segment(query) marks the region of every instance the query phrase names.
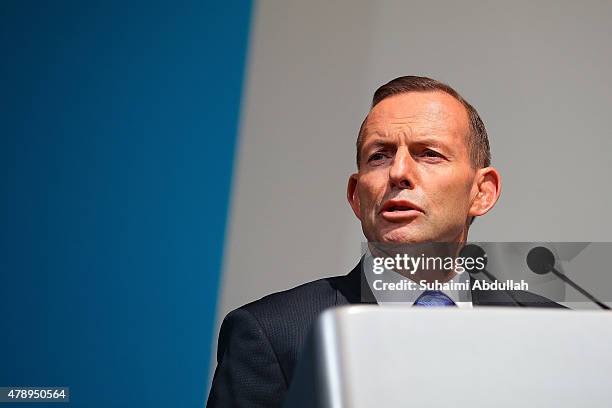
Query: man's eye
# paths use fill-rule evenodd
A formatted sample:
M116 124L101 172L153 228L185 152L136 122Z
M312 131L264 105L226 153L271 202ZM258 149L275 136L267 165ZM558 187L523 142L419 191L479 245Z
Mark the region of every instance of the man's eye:
M371 155L368 159L368 162L383 160L384 160L386 156L382 153L378 152L380 153L375 153Z
M422 156L427 157L432 157L439 158L443 157L441 154L435 151L428 149L427 149L423 151Z

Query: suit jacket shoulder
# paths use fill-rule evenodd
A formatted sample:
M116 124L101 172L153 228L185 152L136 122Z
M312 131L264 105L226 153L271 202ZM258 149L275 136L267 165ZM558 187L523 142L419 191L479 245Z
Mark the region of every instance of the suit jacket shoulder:
M320 313L329 307L359 302L360 274L360 263L348 275L322 279L307 283L291 289L269 295L230 312L223 321L218 341L217 364L209 397L207 407L271 407L280 406L283 397L291 381L298 355L303 346L310 328Z
M292 289L272 294L240 308L247 311L258 321L264 335L268 338L275 353L286 381L290 382L294 366L310 328L320 313L326 309L346 302L334 287L333 283L339 278L326 278L304 284Z

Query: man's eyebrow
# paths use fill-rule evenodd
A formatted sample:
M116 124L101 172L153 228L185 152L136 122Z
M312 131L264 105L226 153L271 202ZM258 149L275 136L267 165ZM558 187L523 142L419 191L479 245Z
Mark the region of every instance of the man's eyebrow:
M363 150L374 148L382 147L382 148L395 146L397 144L396 140L392 138L388 138L376 137L364 143ZM446 147L447 143L439 138L434 137L430 136L417 136L410 142L417 144L435 147Z
M445 147L449 144L444 142L445 141L435 137L427 136L423 136L425 137L416 137L414 141L414 143L421 144L419 145L424 145L438 147Z
M396 145L396 143L394 139L385 139L378 137L380 138L373 139L365 142L363 148L364 151L368 149L377 148L381 147L386 148L391 147Z

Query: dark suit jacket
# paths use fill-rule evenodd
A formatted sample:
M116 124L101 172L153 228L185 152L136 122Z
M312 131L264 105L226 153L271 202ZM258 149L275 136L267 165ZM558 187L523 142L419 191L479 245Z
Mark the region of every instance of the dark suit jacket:
M280 407L291 382L297 360L311 326L320 313L329 307L363 303L376 303L374 297L361 272L361 262L347 275L317 280L286 291L273 294L234 310L225 317L220 330L217 355L217 366L207 404L208 408L227 407ZM513 292L512 297L503 292L472 291L472 304L479 306L511 306L562 307L554 302L527 292Z

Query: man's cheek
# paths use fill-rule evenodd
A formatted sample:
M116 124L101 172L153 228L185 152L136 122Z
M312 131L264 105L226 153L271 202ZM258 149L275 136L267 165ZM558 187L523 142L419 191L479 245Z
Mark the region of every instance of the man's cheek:
M373 198L372 192L364 188L360 190L359 198L360 204L360 209L363 217L368 216L368 215L374 208L374 204L372 201L372 196Z

